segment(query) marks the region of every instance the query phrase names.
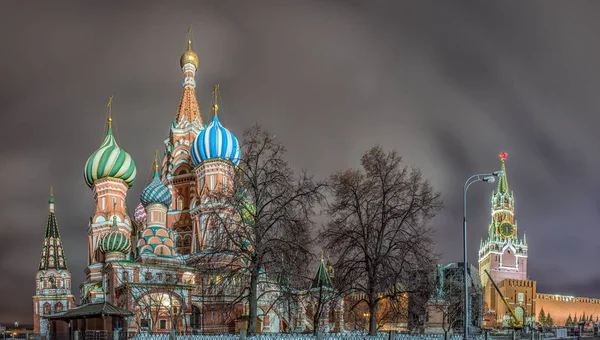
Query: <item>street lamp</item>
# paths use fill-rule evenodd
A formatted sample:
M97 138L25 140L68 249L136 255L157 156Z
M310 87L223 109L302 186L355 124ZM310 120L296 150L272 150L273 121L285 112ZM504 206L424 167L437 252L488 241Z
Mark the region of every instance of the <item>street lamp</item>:
M504 171L496 171L492 173L474 175L468 178L464 185L463 192L463 248L464 256L463 260L464 272L464 339L468 340L469 313L468 284L468 274L467 251L467 221L466 217L467 207L467 192L470 185L476 182L481 182L494 183L496 176L500 178L504 176Z

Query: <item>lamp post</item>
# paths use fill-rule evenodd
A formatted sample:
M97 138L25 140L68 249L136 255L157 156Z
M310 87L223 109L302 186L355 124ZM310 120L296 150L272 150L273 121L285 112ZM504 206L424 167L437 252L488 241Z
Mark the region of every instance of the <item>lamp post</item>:
M470 185L476 182L480 182L495 183L495 177L504 177L504 171L496 171L492 173L474 175L468 178L464 185L463 192L463 248L464 286L464 339L468 340L469 313L468 273L467 250L467 220L466 216L467 208L467 192Z

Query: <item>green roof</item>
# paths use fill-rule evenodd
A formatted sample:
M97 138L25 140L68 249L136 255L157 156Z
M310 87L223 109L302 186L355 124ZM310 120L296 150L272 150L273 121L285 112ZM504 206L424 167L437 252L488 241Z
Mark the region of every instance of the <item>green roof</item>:
M324 287L333 288L333 283L325 264L324 260L322 259L321 259L317 272L313 280L311 287L311 289Z
M508 193L509 191L507 179L507 176L505 164L505 160L503 159L502 158L502 163L501 170L502 170L504 174L500 179L499 177L498 186L498 192L502 194Z
M51 269L62 270L60 269L68 270L66 259L64 255L64 250L60 236L55 214L54 210L51 206L46 226L41 258L39 265L39 270L46 270ZM53 196L51 196L51 197L53 201Z
M51 316L48 318L59 319L68 319L83 318L99 316L132 316L133 312L124 309L116 306L108 302L101 302L95 303L87 304L60 314Z

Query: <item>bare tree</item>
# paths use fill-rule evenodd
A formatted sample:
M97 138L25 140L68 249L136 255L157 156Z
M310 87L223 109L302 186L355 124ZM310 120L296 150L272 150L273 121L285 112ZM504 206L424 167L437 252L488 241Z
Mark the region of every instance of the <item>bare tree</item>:
M232 175L233 179L231 185L220 190L213 190L208 193L209 199L213 204L207 213L210 223L207 246L202 249L204 257L208 256L210 260L203 263L213 263L211 270L216 270L223 273L225 281L235 280L239 288L231 303L247 301L249 312L247 330L249 335L255 334L259 312L259 302L271 306L261 311L263 315L268 313L273 304L280 299L280 288L275 279L282 262L295 265L289 272L301 271L310 258L309 245L311 238L310 232L313 225L311 218L316 204L323 198L322 189L326 184L314 181L313 177L304 172L296 175L284 157L286 149L269 133L257 125L245 130L240 164Z
M369 333L373 335L377 333L377 323L378 307L381 301L412 293L407 284L413 274L421 268L429 266L435 261L432 250L433 241L430 230L424 226L442 206L440 196L422 176L419 170L402 167L400 158L395 151L386 153L381 147L377 146L365 152L361 160L362 170L352 169L341 171L331 176L330 181L332 200L328 206L328 212L331 219L320 235L330 252L338 255L335 266L337 273L336 278L346 282L353 292L362 294L369 309Z

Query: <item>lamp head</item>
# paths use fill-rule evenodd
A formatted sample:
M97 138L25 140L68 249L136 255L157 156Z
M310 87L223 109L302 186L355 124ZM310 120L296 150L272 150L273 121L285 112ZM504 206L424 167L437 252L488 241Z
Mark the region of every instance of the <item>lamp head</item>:
M493 183L495 182L495 177L493 176L487 176L482 179L484 182Z
M500 178L504 177L504 171L500 170L499 171L495 171L491 174L494 176Z

